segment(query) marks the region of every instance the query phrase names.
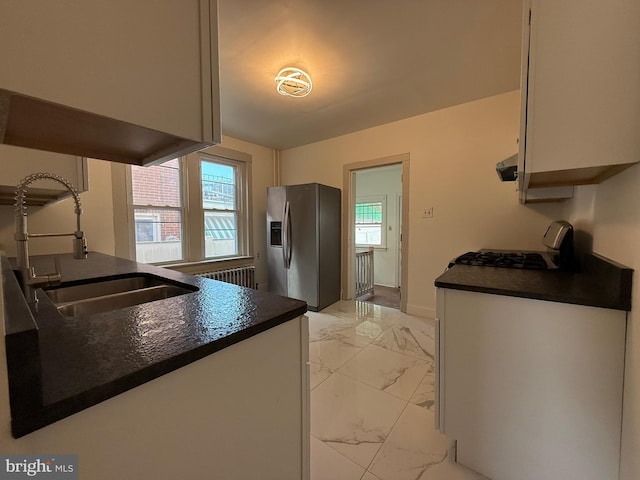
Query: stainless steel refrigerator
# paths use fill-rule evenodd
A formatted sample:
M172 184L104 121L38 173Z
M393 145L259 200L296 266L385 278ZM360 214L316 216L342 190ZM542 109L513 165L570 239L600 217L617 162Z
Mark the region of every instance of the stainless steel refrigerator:
M340 299L341 204L341 193L339 189L315 183L310 184L274 187L268 188L267 214L267 250L268 284L270 292L302 300L307 302L309 310L318 311Z

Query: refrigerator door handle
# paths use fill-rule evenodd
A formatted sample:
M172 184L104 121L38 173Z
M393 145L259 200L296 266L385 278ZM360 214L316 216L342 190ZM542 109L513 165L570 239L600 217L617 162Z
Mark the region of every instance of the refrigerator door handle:
M282 245L284 268L286 269L290 269L291 259L291 246L290 237L291 233L290 218L290 201L285 202L283 217L283 240Z
M283 213L282 220L283 218L282 233L282 253L283 265L286 270L287 267L287 257L286 253L287 239L287 229L288 225L287 218L289 202L285 201L283 208Z

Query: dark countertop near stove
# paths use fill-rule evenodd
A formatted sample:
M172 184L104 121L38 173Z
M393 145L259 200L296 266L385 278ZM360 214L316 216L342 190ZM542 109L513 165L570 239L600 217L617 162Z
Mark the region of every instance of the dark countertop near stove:
M455 265L435 280L436 287L520 297L566 303L623 310L627 311L631 310L631 291L633 270L597 254L587 254L583 259L580 271L572 272L553 270L526 270L509 268Z
M71 255L59 255L63 286L98 278L127 276L133 274L154 275L196 287L196 292L103 313L72 317L62 316L41 289L36 292L40 299L37 309L28 306L7 258L1 257L5 310L5 326L13 433L16 438L84 409L303 314L308 310L305 302L105 255L91 252L86 260L74 260ZM53 271L53 256L33 256L30 263L40 272Z

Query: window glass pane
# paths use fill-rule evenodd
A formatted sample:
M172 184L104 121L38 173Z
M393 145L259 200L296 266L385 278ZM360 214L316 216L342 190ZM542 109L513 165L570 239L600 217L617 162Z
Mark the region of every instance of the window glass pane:
M174 159L157 166L147 167L131 166L131 174L133 194L133 203L136 205L147 205L181 207L180 177L180 165L178 159Z
M144 263L149 263L182 260L182 221L180 211L163 209L144 209L136 208L134 212L136 249L136 261Z
M355 221L356 224L382 224L382 202L372 202L370 203L362 203L356 204Z
M228 210L236 210L236 176L235 167L206 161L201 161L202 177L202 190L203 208L207 209Z
M204 213L205 243L205 255L207 258L233 255L238 255L237 214L229 212L214 212L208 211Z
M357 225L356 228L356 235L355 240L357 245L382 245L382 227L379 225Z
M356 245L379 246L383 246L383 228L382 224L383 218L383 201L356 202L355 209L355 223Z

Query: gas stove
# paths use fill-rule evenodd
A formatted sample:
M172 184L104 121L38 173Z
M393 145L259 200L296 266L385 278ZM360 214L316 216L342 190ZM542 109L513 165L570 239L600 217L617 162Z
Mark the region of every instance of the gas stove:
M512 268L535 270L557 269L558 267L547 252L534 252L490 251L482 250L477 252L468 252L458 257L451 262L449 267L457 264L462 265L491 267Z
M475 252L468 252L451 261L447 268L457 265L478 266L491 267L512 268L528 270L571 270L575 265L573 257L573 227L568 222L560 220L552 222L547 229L542 240L543 244L547 247L547 251L534 252L530 251L496 251L485 249Z

